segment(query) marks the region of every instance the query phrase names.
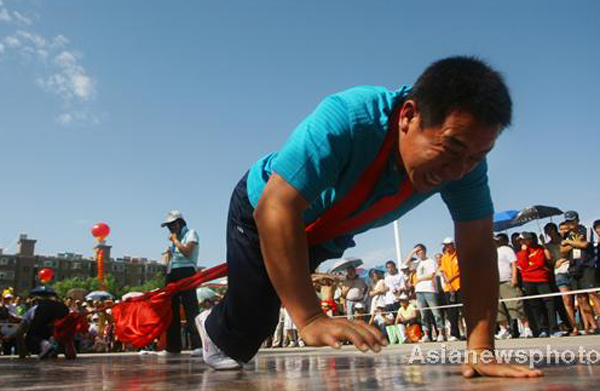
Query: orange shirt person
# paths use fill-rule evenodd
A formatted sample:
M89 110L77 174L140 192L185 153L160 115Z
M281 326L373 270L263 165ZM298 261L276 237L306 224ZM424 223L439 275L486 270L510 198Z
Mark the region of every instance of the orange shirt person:
M447 304L462 304L460 272L456 248L453 239L448 237L443 242L443 252L440 267L444 280L444 290L446 297ZM460 312L458 307L447 309L448 316L451 326L451 336L448 340L462 339L459 324L459 320Z

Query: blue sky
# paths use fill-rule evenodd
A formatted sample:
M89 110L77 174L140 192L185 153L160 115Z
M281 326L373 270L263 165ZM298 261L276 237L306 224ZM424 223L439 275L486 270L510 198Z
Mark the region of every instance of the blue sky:
M168 209L180 209L200 235L200 257L206 266L225 260L224 229L229 196L236 182L255 160L281 146L297 124L328 94L357 85L380 85L393 88L412 83L428 63L451 54L480 55L504 73L512 93L515 107L514 125L503 134L489 158L491 184L496 210L517 209L536 203L578 210L584 223L600 218L596 180L599 166L600 48L600 2L594 1L346 1L220 1L104 0L54 0L50 1L0 0L0 247L12 254L19 232L38 239L37 252L45 255L67 250L91 255L94 242L88 231L95 222L106 221L112 228L113 255L130 255L157 258L167 243L167 233L158 226ZM402 219L401 228L405 251L416 242L424 242L433 249L452 232L452 223L442 201L436 196ZM357 237L358 246L347 253L375 264L394 256L393 228L388 226Z

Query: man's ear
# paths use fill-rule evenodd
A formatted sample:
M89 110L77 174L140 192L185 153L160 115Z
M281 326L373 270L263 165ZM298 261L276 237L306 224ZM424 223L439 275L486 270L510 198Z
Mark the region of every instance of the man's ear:
M418 120L418 115L419 115L416 103L415 101L409 99L403 103L399 110L398 125L400 132L404 133L408 133L410 123L414 120Z

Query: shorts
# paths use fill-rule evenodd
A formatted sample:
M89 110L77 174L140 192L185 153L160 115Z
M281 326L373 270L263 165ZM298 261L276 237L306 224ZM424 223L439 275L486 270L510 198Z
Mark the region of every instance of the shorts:
M555 282L557 287L560 288L561 286L565 286L569 288L570 288L570 279L568 273L558 273L560 274L555 274Z
M580 276L576 276L570 275L570 281L571 289L575 290L584 289L591 289L596 287L596 283L595 268L591 267L583 267L582 273Z
M506 321L514 319L524 319L525 317L523 301L520 300L516 301L499 302L497 320L500 321ZM522 296L518 288L513 287L510 281L500 283L499 289L499 298L502 299L516 298Z

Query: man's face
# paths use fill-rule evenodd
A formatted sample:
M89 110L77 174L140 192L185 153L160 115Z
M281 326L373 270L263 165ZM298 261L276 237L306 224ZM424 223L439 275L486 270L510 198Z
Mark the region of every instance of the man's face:
M559 231L561 236L564 237L569 231L569 226L566 224L561 224L559 227Z
M356 269L353 267L351 267L347 269L347 277L350 279L354 279L356 276Z
M181 225L179 221L175 221L175 222L168 224L167 227L171 233L178 234L179 234L181 227Z
M445 181L458 180L468 173L482 160L493 147L500 130L500 126L490 126L479 124L472 115L466 112L457 111L450 113L441 125L422 128L420 115L414 101L409 100L400 108L399 123L400 134L399 139L399 151L406 172L416 190L422 192L431 191Z
M389 274L394 275L397 273L396 268L394 264L392 263L388 263L386 266L386 270L387 270Z
M426 254L425 250L421 247L418 247L416 253L417 257L422 260L426 259Z
M456 251L454 243L448 243L450 244L445 244L444 247L445 252L452 254Z
M579 223L579 221L577 220L569 220L566 222L567 228L568 226L569 231L574 231L577 227Z

